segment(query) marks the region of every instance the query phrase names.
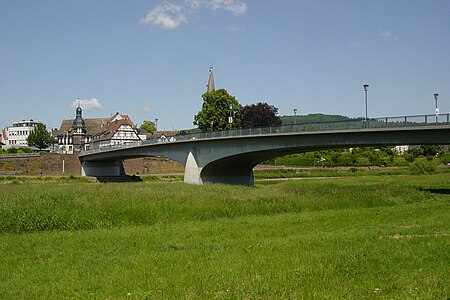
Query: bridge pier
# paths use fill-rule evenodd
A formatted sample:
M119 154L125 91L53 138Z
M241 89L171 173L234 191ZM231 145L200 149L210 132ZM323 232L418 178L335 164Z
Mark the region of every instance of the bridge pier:
M199 168L196 157L194 148L189 152L185 165L184 182L188 184L196 184L200 185L203 183L201 178L200 176L202 169L203 168Z
M81 176L91 176L95 177L106 176L126 176L122 160L117 160L115 161L82 161L81 166Z

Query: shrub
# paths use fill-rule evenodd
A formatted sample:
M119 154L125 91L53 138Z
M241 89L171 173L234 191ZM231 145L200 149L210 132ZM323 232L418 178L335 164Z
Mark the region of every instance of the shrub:
M441 154L440 160L441 158L441 163L447 164L450 163L450 152L445 153Z
M402 156L396 156L395 158L394 156L393 162L393 166L406 166L408 165L408 161Z
M418 158L411 164L410 169L411 173L414 174L434 174L438 172L438 166L436 162L436 160L428 160L425 158Z

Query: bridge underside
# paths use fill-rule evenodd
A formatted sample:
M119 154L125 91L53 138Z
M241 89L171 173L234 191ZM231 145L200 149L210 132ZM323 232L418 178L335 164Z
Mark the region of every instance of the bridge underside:
M246 162L239 163L239 160L225 159L227 160L217 161L208 165L201 170L200 174L200 178L203 183L219 183L235 185L240 185L253 186L254 182L253 169L256 164L250 164Z
M109 160L107 161L83 161L81 164L81 170L82 176L91 176L95 177L112 176L126 176L122 160Z

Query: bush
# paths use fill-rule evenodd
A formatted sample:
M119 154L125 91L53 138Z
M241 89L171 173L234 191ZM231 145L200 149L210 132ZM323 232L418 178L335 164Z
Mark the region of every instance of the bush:
M402 156L398 156L394 157L392 165L395 166L406 166L408 165L408 161Z
M449 164L450 162L450 153L448 152L446 153L441 154L440 158L441 162L441 163L445 164Z
M416 175L421 174L436 174L438 171L438 163L434 160L428 160L425 158L418 158L411 164L410 169L411 173Z

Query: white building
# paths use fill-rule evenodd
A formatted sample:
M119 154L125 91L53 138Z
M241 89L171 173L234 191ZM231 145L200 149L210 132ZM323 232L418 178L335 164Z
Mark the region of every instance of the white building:
M14 122L13 125L5 128L2 133L2 142L5 144L4 149L15 147L17 148L22 147L28 147L27 140L28 137L31 132L37 125L43 123L36 120L23 120L18 122Z
M397 146L391 149L397 153L397 154L402 155L410 149L410 146L406 145L399 145Z

